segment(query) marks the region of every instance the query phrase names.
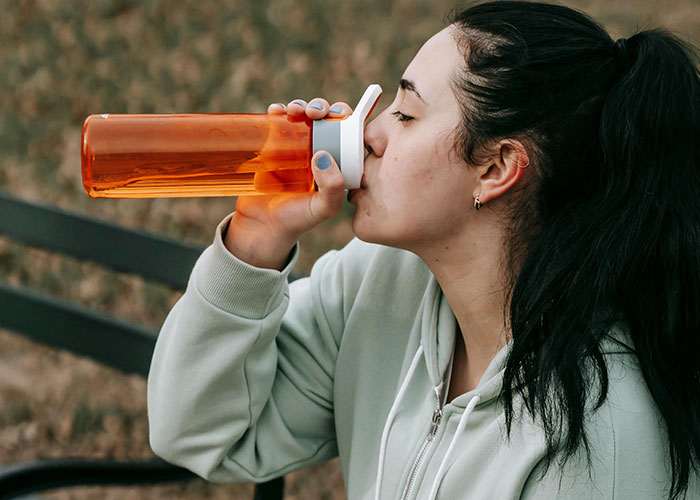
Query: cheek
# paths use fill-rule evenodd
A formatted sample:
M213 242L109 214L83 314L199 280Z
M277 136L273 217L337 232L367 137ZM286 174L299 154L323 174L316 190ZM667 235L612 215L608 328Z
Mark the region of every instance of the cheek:
M448 143L444 134L431 133L422 128L389 143L375 174L370 176L371 181L368 197L358 204L353 222L353 229L356 230L382 227L383 231L398 232L405 230L407 225L412 226L417 217L435 218L441 207L448 208L455 197L461 198L464 190L461 176L450 174L452 166L448 164Z
M404 194L409 190L414 189L418 191L434 178L436 169L440 166L437 156L433 154L433 148L431 144L425 144L425 139L418 139L414 141L407 140L385 155L379 174L383 186L392 186L392 191Z
M433 183L433 175L427 170L415 170L410 172L406 170L407 165L399 163L391 163L397 170L395 176L393 170L387 169L386 176L382 183L381 196L376 201L386 217L399 218L405 214L410 214L423 204L427 199Z

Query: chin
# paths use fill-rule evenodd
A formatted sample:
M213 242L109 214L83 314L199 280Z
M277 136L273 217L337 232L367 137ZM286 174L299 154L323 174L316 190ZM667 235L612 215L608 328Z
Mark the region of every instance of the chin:
M357 210L352 220L352 229L355 236L359 239L365 242L398 248L403 248L401 241L394 232L387 231L392 224L386 224L385 227L378 226L369 220L358 217Z
M359 221L358 220L357 209L352 219L351 226L354 235L359 239L366 242L372 242L370 238L371 232L367 230L366 225Z
M357 238L368 243L381 243L381 238L379 234L377 234L377 229L372 222L365 217L360 217L360 209L358 208L352 218L352 231Z

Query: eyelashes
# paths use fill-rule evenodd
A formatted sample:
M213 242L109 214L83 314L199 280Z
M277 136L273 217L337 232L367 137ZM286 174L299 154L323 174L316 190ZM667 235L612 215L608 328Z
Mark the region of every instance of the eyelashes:
M398 121L403 122L407 122L413 120L414 118L410 116L406 115L399 111L396 111L391 114L397 117Z

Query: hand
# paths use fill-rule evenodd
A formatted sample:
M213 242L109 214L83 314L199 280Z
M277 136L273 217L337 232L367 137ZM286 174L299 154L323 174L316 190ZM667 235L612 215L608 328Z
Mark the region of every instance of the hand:
M236 210L230 222L224 242L229 251L235 256L252 266L282 270L286 264L290 252L300 235L337 214L342 206L344 190L344 180L335 160L327 151L319 151L311 158L312 172L319 190L310 193L248 196L239 197L236 204ZM327 116L341 118L351 114L352 110L346 103L338 102L330 106L325 99L316 98L308 103L298 98L287 105L279 104L271 104L268 108L268 114L287 114L291 116L299 117L305 114L311 119L320 119Z

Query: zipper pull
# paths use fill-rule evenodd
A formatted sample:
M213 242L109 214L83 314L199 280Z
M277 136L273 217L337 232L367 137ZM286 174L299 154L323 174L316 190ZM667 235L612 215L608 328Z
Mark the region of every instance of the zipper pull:
M441 384L433 388L435 393L436 399L436 408L433 414L431 428L429 433L429 437L432 438L436 433L442 417L443 411L441 394L443 386L443 384Z
M433 414L431 427L430 431L429 436L432 437L436 434L438 428L441 421L442 415L442 408L438 407L434 412Z

